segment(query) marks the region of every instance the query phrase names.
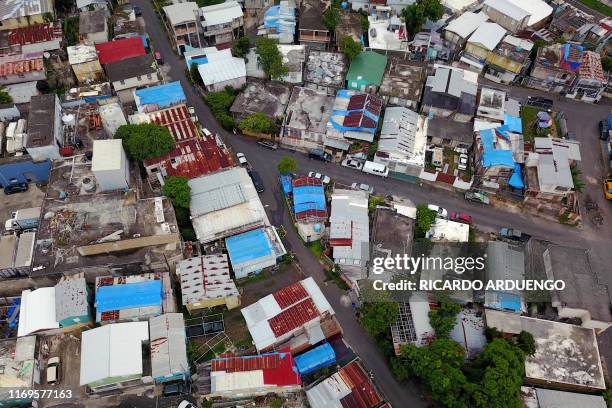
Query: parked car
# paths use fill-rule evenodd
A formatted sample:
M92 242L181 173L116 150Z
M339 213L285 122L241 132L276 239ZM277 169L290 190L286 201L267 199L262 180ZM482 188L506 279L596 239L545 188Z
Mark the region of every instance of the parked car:
M467 169L468 163L468 159L469 161L467 154L460 154L459 159L458 166L457 166L459 170L464 171Z
M369 194L373 194L374 190L374 188L369 186L369 185L362 183L358 183L354 182L356 183L352 183L351 187L356 190L360 190L368 192Z
M316 173L312 171L308 173L308 177L313 178L315 178L321 180L323 184L329 184L331 180L329 176L323 175L320 173Z
M504 238L515 241L520 241L524 242L529 240L531 237L530 235L523 233L519 230L507 227L504 227L499 230L499 235Z
M182 382L176 383L171 383L164 386L162 392L163 396L167 397L190 394L191 390L190 385Z
M480 203L487 205L491 204L490 203L490 200L485 193L479 190L474 190L466 192L464 196L465 200Z
M254 171L250 171L249 173L254 185L257 192L260 193L264 193L265 189L263 182L258 172Z
M46 377L48 385L56 385L60 380L60 357L50 357L47 363Z
M17 182L15 183L11 183L4 187L4 193L7 195L13 194L15 193L24 192L28 190L28 184L24 182Z
M612 200L612 178L608 178L603 181L603 185L604 195L607 200Z
M138 17L142 16L142 9L138 6L133 6L133 9L136 17Z
M310 149L308 155L309 159L314 160L320 160L326 162L330 162L331 160L331 155L321 149Z
M242 153L237 153L236 155L238 159L240 165L244 167L248 166L249 163L248 162L244 154Z
M447 210L439 206L432 204L428 204L428 209L436 212L438 217L446 219L448 218L448 214Z
M191 119L194 122L198 122L198 118L194 107L190 106L188 109Z
M450 216L450 220L453 221L462 223L471 224L473 223L473 220L471 216L465 213L461 212L452 212Z
M344 159L341 163L342 166L355 169L357 170L361 170L363 166L363 164L362 163L358 161L353 159L347 158L348 159Z
M197 407L190 402L186 400L184 400L180 402L177 408L195 408Z
M612 132L612 114L609 114L607 118L608 119L603 120L599 122L599 135L600 139L606 141L609 139Z
M541 108L547 110L553 109L552 108L554 103L553 100L541 97L536 97L528 96L526 105Z
M272 150L277 150L278 148L278 144L272 141L264 139L260 139L257 143L259 145L265 148Z
M155 59L158 65L164 65L164 61L162 57L160 52L158 51L157 50L154 54Z

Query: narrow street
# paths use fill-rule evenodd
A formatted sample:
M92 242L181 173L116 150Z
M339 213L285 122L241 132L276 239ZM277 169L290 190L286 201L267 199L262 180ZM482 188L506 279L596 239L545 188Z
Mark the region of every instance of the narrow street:
M604 207L606 214L606 224L598 229L588 224L582 229L566 226L518 212L507 211L466 202L460 195L427 186L422 186L392 179L384 179L335 165L309 160L304 154L286 150L270 151L257 146L254 140L228 133L220 127L198 93L187 80L185 62L179 58L171 47L163 27L153 9L149 0L131 0L133 4L141 7L153 48L162 54L165 64L162 68L167 81L180 81L191 105L195 107L200 122L211 131L219 133L225 142L237 152L242 152L262 177L266 190L260 197L268 211L271 222L275 225L284 225L287 232L286 247L295 254L304 273L315 278L335 310L347 341L361 357L368 369L373 371L376 384L394 406L411 407L427 407L430 403L422 396L414 384L397 383L389 369L386 360L373 340L363 330L356 319L350 302L342 302L345 293L332 283L325 283L326 279L322 266L314 256L300 241L283 203L275 165L284 154L295 158L301 172L318 171L336 180L347 183L362 182L372 185L377 195L393 194L408 197L416 203L432 203L442 205L450 211L465 211L473 216L478 227L486 231L495 231L504 226L513 226L537 237L552 240L556 242L591 249L593 267L600 275L601 280L612 287L612 273L609 266L612 262L612 230L609 226L612 221L612 203L599 200L600 207ZM598 105L586 106L569 101L558 102L566 114L571 131L575 132L583 143L599 143L594 131L600 118L609 107ZM598 160L595 153L583 153L582 167L591 191L592 178L599 183L603 166L601 156ZM510 93L524 99L528 95L537 95L535 91L519 88L511 88ZM593 197L602 191L600 187L592 192Z

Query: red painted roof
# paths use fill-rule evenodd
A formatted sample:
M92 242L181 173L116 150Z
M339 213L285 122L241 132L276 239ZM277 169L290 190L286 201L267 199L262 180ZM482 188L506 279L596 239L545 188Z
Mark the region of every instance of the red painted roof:
M283 311L271 319L267 320L274 334L277 338L291 331L320 316L320 314L311 298L308 298Z
M374 129L377 127L377 123L372 119L366 116L361 112L350 112L346 117L345 115L343 122L343 126L347 127L356 128L363 128Z
M107 64L112 62L121 61L133 57L145 55L146 52L144 46L140 37L133 37L112 41L111 41L95 45L98 54L99 62L102 64Z
M195 138L197 135L197 130L194 123L191 119L188 109L185 105L178 105L172 107L152 112L147 114L151 122L168 128L170 132L177 142L185 141Z
M174 149L168 154L159 158L144 160L145 167L149 167L157 165L163 168L168 176L182 176L191 179L229 167L233 166L233 160L227 152L218 146L214 138L204 138L197 140L193 140L177 143Z
M271 353L255 356L251 356L239 357L231 355L222 355L221 358L211 360L212 371L224 371L229 373L236 372L242 372L259 370L263 371L263 380L265 384L281 386L292 385L301 385L301 380L293 359L290 353L285 351L278 353Z
M448 174L444 173L440 171L437 176L436 179L437 182L443 182L449 184L453 184L456 178L455 176Z
M344 408L372 408L378 406L382 401L382 399L373 386L364 370L357 361L353 361L338 371L338 373L346 385L351 389L351 393L339 400Z
M272 294L281 309L284 309L310 296L304 287L299 281L278 291Z
M293 187L312 186L321 186L323 185L321 180L311 177L300 177L292 179L292 183Z
M49 23L45 24L41 24L10 30L8 33L8 42L9 46L31 44L55 40L62 40L62 31L61 24L57 23Z
M44 70L44 65L42 52L36 52L25 54L15 55L0 57L0 76L7 76L27 73L34 71L40 71Z

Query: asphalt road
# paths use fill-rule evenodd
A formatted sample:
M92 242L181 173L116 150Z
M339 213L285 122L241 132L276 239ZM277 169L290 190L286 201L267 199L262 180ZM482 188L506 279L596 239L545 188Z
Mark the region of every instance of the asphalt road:
M331 283L327 285L323 269L319 262L301 242L291 223L283 202L277 177L276 164L284 154L296 158L301 172L313 170L323 173L338 181L350 184L355 181L367 183L375 187L375 193L380 195L393 194L407 197L416 203L433 203L444 206L450 211L465 211L473 216L478 227L486 231L497 231L500 227L510 225L534 236L569 245L591 249L593 266L604 282L612 284L612 250L612 218L612 203L599 200L607 215L606 225L597 229L590 225L579 229L558 224L525 214L504 209L487 207L467 202L460 195L426 186L422 186L392 179L384 179L335 165L309 160L304 154L286 150L271 151L257 146L254 140L228 133L219 126L197 92L186 78L186 65L175 53L148 0L132 0L133 4L141 7L153 47L163 55L166 65L162 67L167 81L180 80L189 102L195 108L200 121L210 130L219 133L227 144L237 152L243 152L251 164L262 176L266 189L261 198L274 225L284 225L287 232L286 245L296 256L304 273L315 278L335 310L347 341L361 357L369 370L373 371L375 382L394 406L426 407L430 405L413 383L398 383L391 374L384 357L375 343L364 331L358 323L344 292ZM570 101L555 102L566 112L570 128L583 143L599 143L596 134L597 122L607 114L609 106L583 104ZM585 175L599 181L603 175L603 159L597 156L597 149L588 149L589 153L583 153L583 171ZM509 88L510 94L523 100L528 95L544 94L532 90L517 88ZM591 195L601 197L601 187ZM589 189L594 187L590 181Z

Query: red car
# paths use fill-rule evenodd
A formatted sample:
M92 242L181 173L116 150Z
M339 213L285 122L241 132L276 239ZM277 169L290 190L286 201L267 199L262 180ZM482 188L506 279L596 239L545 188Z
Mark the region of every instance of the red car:
M450 218L451 221L459 222L461 223L472 224L473 220L471 216L465 213L459 212L452 212Z

